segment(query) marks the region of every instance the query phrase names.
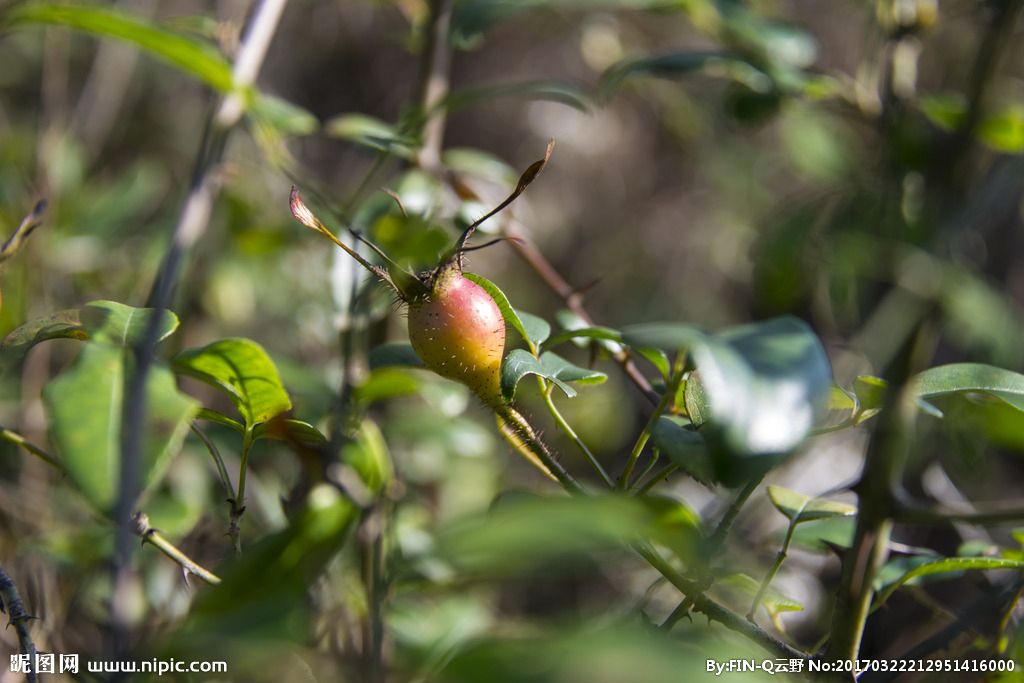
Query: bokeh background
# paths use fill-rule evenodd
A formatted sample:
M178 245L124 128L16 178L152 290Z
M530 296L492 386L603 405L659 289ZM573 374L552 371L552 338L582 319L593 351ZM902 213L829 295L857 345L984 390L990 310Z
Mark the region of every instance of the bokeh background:
M338 398L370 380L367 349L405 336L403 313L340 252L292 220L288 191L296 183L333 229L341 213L404 263L429 267L467 221L498 202L552 138L556 151L543 174L505 216L485 228L521 230L582 298L594 321L613 327L656 320L688 321L713 329L790 312L809 322L828 348L838 385L849 388L858 374L882 375L923 316L930 316L926 364L971 360L1022 370L1024 80L1019 2L1012 0L678 0L462 0L455 2L444 160L477 194L463 197L413 163L428 8L427 0L295 1L288 4L258 80L260 89L295 105L286 122L254 121L232 136L209 229L187 261L174 308L183 322L166 353L227 337L250 337L268 349L293 397L296 416L334 434L347 428ZM678 597L628 555L586 531L622 521L617 510L532 509L528 502L546 484L499 439L491 420L459 386L416 372L380 385L397 396L365 406L396 473L383 513L368 515L328 572L262 620L303 620L316 636L302 640L290 629L198 625L187 646L170 644L194 595L165 557L141 550L136 600L139 651L211 655L220 629L238 628L231 668L239 680L373 680L384 675L366 660L366 644L380 628L388 680L670 681L702 675L704 658L750 650L697 616L665 637L653 634ZM38 317L100 298L143 306L181 207L215 96L199 81L132 46L59 27L3 24L0 50L0 233L10 233L39 197L49 201L45 222L3 270L0 334ZM40 647L60 652L107 653L111 532L48 467L5 443L0 464L0 557L31 606ZM906 485L915 494L948 502L1018 498L1024 433L1016 417L951 406L955 419L923 421ZM146 510L156 525L210 567L227 558L226 506L203 444L191 436ZM610 359L580 349L572 359L608 372L608 381L562 403L566 416L602 462L618 472L650 406ZM868 630L864 656L897 656L998 589L999 581L977 575L896 596ZM802 608L761 622L798 646L811 649L826 631L839 561L819 544L824 530L793 552L774 586ZM1 422L39 444L49 443L41 387L74 361L77 342L59 339L37 347L2 379ZM866 427L816 438L769 479L802 492L848 500L863 456ZM256 445L246 532L254 540L286 525L288 496L303 489L304 462L284 444ZM232 52L250 3L127 0L110 5ZM555 321L563 302L507 242L469 255L470 269L499 284L516 307ZM741 514L724 563L760 578L774 557L785 522L760 491ZM954 555L968 541L980 548L1017 547L1012 524L986 531L949 526L898 529L897 543ZM711 520L721 513L730 493L678 478L663 491ZM384 518L392 581L381 598L367 588L366 554ZM526 389L521 401L574 472L589 476L535 394ZM993 642L1014 620L996 610L950 645L951 651ZM497 498L527 505L500 527L466 531ZM229 462L238 448L229 429L208 428ZM229 405L201 385L183 385L209 405ZM379 187L399 195L407 215ZM837 543L850 528L828 529Z

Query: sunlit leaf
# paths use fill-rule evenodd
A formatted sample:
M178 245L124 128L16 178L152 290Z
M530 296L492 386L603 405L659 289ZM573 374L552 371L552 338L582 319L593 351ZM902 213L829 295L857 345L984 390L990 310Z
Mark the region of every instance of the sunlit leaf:
M938 574L953 573L975 570L996 570L1000 569L1019 570L1024 570L1024 560L1014 560L1002 558L980 557L954 557L930 561L914 566L879 592L873 604L873 608L877 609L898 589L904 585L917 579Z
M212 45L162 27L145 19L108 7L84 5L63 5L39 2L16 5L5 12L4 18L9 25L41 24L65 26L98 36L112 38L130 43L196 77L222 93L232 89L232 76L230 64Z
M223 390L227 393L249 428L267 421L291 408L291 401L281 382L276 366L261 346L252 340L235 338L218 341L201 348L183 351L174 358L173 364L176 372L189 375Z
M94 301L85 305L80 312L82 324L93 340L123 347L138 345L145 337L153 315L161 315L157 327L157 341L161 341L171 335L177 329L179 322L177 316L172 311L143 308L136 308L112 301Z
M668 351L685 350L693 357L711 411L711 419L706 423L729 451L737 455L783 454L798 446L810 431L828 399L832 384L831 367L820 341L805 323L795 318L786 317L730 329L712 336L692 326L674 323L639 325L623 329L623 338L630 346L657 347Z
M333 118L324 123L324 132L329 136L351 141L362 146L403 158L410 158L419 144L415 139L402 134L390 124L370 116L357 113L348 113Z
M504 359L501 370L502 374L501 380L502 390L505 397L510 400L514 398L516 389L522 378L530 374L536 375L551 380L570 398L576 397L577 391L557 377L551 376L539 360L529 352L522 349L514 349Z
M768 487L769 498L774 506L793 523L799 523L835 517L851 516L855 514L857 510L856 506L841 502L811 497L783 487L773 485Z
M547 378L560 380L564 382L576 382L580 384L601 384L607 380L607 374L592 369L576 366L553 352L544 352L540 358L541 364L544 369Z

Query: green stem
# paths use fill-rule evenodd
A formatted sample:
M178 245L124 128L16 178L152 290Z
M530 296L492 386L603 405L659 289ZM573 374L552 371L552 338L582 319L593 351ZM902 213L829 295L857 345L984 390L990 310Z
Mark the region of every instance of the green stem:
M785 538L773 564L764 578L752 602L752 604L746 616L748 620L753 621L757 610L761 603L767 590L777 574L786 558L787 554L799 517L797 514L790 522Z
M632 489L647 477L657 464L659 462L661 455L661 450L656 447L652 449L652 456L649 462L644 468L636 477Z
M229 535L236 553L241 553L240 532L240 520L245 511L245 497L247 474L247 463L250 450L254 440L254 428L248 424L244 433L240 461L237 495L232 500L229 527Z
M609 489L614 488L614 483L601 464L556 407L552 395L554 384L547 384L542 393L546 406L558 425L575 444L604 482Z
M27 451L53 467L64 473L65 471L63 464L54 456L30 442L21 435L6 428L0 428L0 438L21 447Z
M658 419L668 407L675 395L682 378L683 370L682 358L677 358L673 372L665 391L658 404L645 425L634 445L624 470L619 479L618 486L621 491L626 491L636 464L649 438Z
M717 552L724 541L726 535L746 502L764 478L764 473L752 478L735 497L716 527L709 539L709 544L712 553Z
M201 431L194 422L191 426L192 431L197 435L204 444L212 458L218 471L218 475L230 501L236 500L236 494L227 471L226 466L218 449L205 433Z
M671 463L658 471L644 484L637 489L635 495L641 496L647 493L659 482L674 472L679 469L679 465L675 463Z
M212 586L221 583L221 579L213 573L198 564L161 535L159 531L150 526L148 516L138 511L134 517L137 535L146 543L150 543L166 556L178 564L187 573L191 573Z

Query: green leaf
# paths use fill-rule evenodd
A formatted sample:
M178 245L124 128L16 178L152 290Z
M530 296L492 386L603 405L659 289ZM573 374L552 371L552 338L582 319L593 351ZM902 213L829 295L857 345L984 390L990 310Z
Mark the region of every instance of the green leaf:
M663 495L646 495L639 498L655 516L651 531L646 537L669 548L684 562L688 564L697 560L698 556L704 549L702 545L703 538L700 516L684 502Z
M183 351L174 358L173 364L176 372L189 375L223 390L228 394L249 429L291 409L291 401L281 382L276 366L260 345L248 339L235 338L218 341L201 348Z
M845 503L810 497L780 486L768 486L768 492L769 498L774 506L794 524L835 517L853 516L857 511L856 506Z
M762 91L771 86L771 82L767 75L736 55L721 51L690 51L630 60L614 65L602 76L600 90L606 95L618 87L624 80L638 75L673 78L697 73L725 77L747 84L757 84L755 90Z
M959 93L938 93L922 96L919 101L921 109L925 116L934 124L941 129L948 132L954 131L962 125L967 113L967 103L963 95Z
M923 399L932 399L958 393L971 392L986 394L998 398L1020 410L1024 410L1024 375L988 365L972 363L957 363L930 368L914 377L914 389L917 396Z
M451 565L465 572L504 575L520 575L523 570L557 560L562 561L597 550L610 550L623 547L622 543L641 537L650 530L658 518L650 508L637 499L609 495L580 498L546 497L527 495L516 495L503 497L484 514L477 514L457 521L441 531L437 538L437 555Z
M606 381L609 376L602 372L577 366L552 352L545 352L540 356L540 361L545 373L545 378L556 379L566 382L576 382L582 384L600 384Z
M448 169L455 172L493 180L506 185L515 185L520 174L505 162L496 156L475 148L451 148L445 150L442 155L443 164Z
M364 486L373 494L377 494L390 484L394 477L393 469L387 445L379 428L372 420L362 420L359 428L352 441L346 443L342 449L342 461L357 472Z
M254 439L269 439L294 443L309 446L315 446L325 444L329 441L316 427L309 423L304 421L290 418L286 419L277 418L267 422L259 424L254 430Z
M542 346L542 350L549 350L569 341L585 340L592 339L609 342L617 343L621 342L621 333L611 328L600 326L588 326L568 329L551 337L544 342Z
M122 347L130 347L138 344L143 340L153 315L158 314L162 316L158 324L157 342L164 340L176 330L179 324L177 316L171 311L146 308L136 308L112 301L100 301L89 302L81 309L80 314L83 325L93 340Z
M527 334L529 340L539 349L543 342L549 338L551 331L551 325L545 320L532 314L521 311L515 311L520 320Z
M406 367L423 368L423 363L409 343L386 343L373 348L369 353L369 365L372 371L385 368L394 367Z
M564 104L586 113L592 106L592 101L589 95L577 86L567 83L555 81L527 81L523 82L471 87L454 91L447 96L441 106L453 112L488 101L501 98L511 98L547 101Z
M27 323L17 328L8 334L0 345L0 358L5 369L17 364L33 346L45 341L62 338L82 340L88 339L88 333L81 323L78 309L68 309Z
M51 420L51 432L69 477L87 499L101 511L109 511L116 502L119 488L123 396L126 372L126 353L117 347L98 343L87 343L72 368L49 383L44 390L44 401ZM166 368L159 364L150 370L147 380L147 418L140 471L145 488L153 486L161 477L174 454L178 452L198 407L195 401L178 392L173 374Z
M319 129L319 120L311 113L305 109L276 96L260 93L255 97L250 110L251 116L256 120L272 128L279 134L285 136L294 136L311 135Z
M691 477L708 486L712 485L715 480L712 464L705 441L698 432L686 428L688 422L681 418L661 415L655 424L651 434L652 445L657 448Z
M98 6L53 4L37 2L17 5L6 12L6 24L15 27L28 24L59 25L96 35L128 42L196 77L222 93L230 91L233 83L230 64L212 45L166 29L144 19L113 9Z
M657 347L669 351L687 350L693 358L710 408L712 432L729 453L736 455L777 455L789 452L802 442L827 404L832 385L831 366L820 341L805 323L791 316L730 329L714 335L705 333L693 326L675 323L638 325L623 330L624 341L632 347Z
M878 609L897 589L911 581L924 577L942 573L959 572L973 570L992 570L1001 569L1024 570L1024 560L1014 560L1001 558L981 557L955 557L926 562L910 569L878 593L874 602L872 609Z
M369 375L364 382L355 389L353 394L355 399L365 404L369 404L378 401L413 394L418 390L421 384L420 378L400 367L376 367Z
M465 272L465 277L483 288L495 301L507 324L519 333L530 349L531 353L535 356L540 355L537 346L516 310L512 307L504 293L493 283L479 275ZM542 331L538 329L536 332Z
M1024 152L1024 106L1018 104L1007 107L985 118L979 125L977 131L978 138L990 148L1003 153L1016 154Z
M203 407L199 410L196 416L196 419L206 420L229 428L241 434L245 432L245 426L236 420L212 409Z
M734 573L722 577L716 581L717 585L741 596L741 602L747 603L757 595L761 585L759 581L748 575L740 573ZM775 615L784 612L792 612L803 611L804 607L800 602L786 596L770 586L761 597L761 606L765 607L769 614Z
M173 637L183 639L177 644L193 654L210 642L206 656L212 656L230 643L237 647L251 645L253 641L274 642L282 638L302 640L312 636L308 602L302 598L330 561L343 546L350 530L359 516L358 508L334 486L319 483L305 497L305 505L283 530L265 536L217 570L222 583L199 592L184 623L176 631Z
M418 141L401 133L392 125L370 116L357 113L338 115L324 123L324 132L329 136L353 142L362 146L402 158L410 158L419 146Z
M573 388L557 377L551 376L538 359L530 353L522 349L514 349L504 359L501 370L501 383L503 395L510 401L514 399L516 388L524 376L531 374L536 375L550 380L557 386L570 398L576 397L577 393Z

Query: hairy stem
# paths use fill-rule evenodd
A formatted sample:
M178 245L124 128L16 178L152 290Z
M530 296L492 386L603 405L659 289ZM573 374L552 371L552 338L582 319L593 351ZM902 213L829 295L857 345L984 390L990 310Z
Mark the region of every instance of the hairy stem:
M229 526L229 536L236 554L241 552L240 531L240 524L241 518L245 511L245 498L247 475L247 461L254 439L254 431L253 427L247 427L244 433L240 460L237 495L232 499Z

